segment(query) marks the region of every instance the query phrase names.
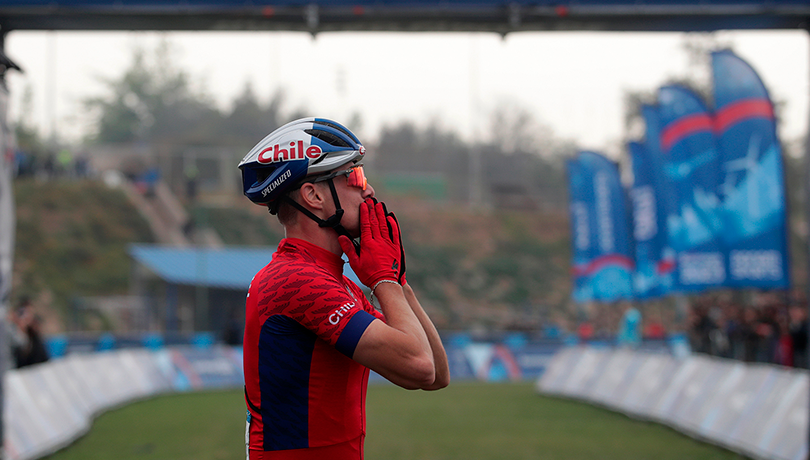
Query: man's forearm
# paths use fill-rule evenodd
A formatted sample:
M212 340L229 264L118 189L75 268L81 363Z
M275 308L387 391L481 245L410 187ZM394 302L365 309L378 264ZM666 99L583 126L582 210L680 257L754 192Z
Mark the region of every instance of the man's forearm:
M422 350L432 353L432 344L425 330L421 320L410 305L410 301L406 294L404 296L405 288L398 285L385 283L379 286L377 290L377 296L379 300L382 311L385 316L387 325L404 333L415 340L419 345Z
M403 292L408 303L424 331L431 348L435 369L435 382L423 390L434 390L446 387L450 381L449 367L446 353L437 330L427 314L422 307L410 285L406 283L403 287Z

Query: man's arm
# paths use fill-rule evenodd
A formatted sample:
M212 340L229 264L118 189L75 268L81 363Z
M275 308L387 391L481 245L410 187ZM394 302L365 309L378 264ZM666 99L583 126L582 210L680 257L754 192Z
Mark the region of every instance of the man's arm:
M388 215L383 204L369 198L360 207L361 240L358 254L348 237L341 235L338 240L352 267L362 282L371 287L377 295L386 322L376 320L369 324L357 343L352 358L396 384L408 389L436 389L446 386L446 358L437 333L416 299L410 287L403 288L396 280L406 283L399 269L404 262L398 224L393 215ZM435 355L440 358L441 379L437 381Z
M375 320L366 328L355 349L353 359L378 373L390 381L406 389L419 389L431 387L436 383L434 356L430 341L417 315L411 307L401 286L391 283L383 283L376 288L375 294L379 300L386 322Z
M435 378L433 384L421 388L424 390L437 390L446 387L450 382L450 378L449 367L446 353L437 330L427 314L422 307L410 285L406 282L403 289L406 298L412 310L418 319L428 339L431 349L433 357Z

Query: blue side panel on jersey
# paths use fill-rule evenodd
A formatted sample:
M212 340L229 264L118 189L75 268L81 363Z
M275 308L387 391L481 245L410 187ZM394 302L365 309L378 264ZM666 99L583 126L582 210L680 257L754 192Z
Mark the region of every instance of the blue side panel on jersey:
M269 451L304 448L308 448L308 411L310 366L316 335L291 318L281 315L272 315L262 326L259 343L259 366L261 397L261 410L264 433L264 450Z
M365 330L375 317L367 312L361 310L353 315L343 330L335 345L336 349L350 358L353 356L356 346Z

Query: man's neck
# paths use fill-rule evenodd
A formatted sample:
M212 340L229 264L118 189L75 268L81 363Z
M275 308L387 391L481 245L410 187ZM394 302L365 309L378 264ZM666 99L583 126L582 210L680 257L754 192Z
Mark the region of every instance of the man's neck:
M285 237L290 238L297 238L303 240L320 247L337 255L342 257L343 251L338 241L338 236L334 229L330 228L319 227L316 222L312 222L313 226L308 223L302 223L285 228Z

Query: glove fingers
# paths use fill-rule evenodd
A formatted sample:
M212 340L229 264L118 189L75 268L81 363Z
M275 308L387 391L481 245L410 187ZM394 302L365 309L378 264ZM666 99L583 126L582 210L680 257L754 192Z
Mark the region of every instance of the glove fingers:
M386 219L389 237L390 237L391 241L394 241L395 237L394 235L396 230L392 227L392 225L390 221L387 220L388 216L392 216L393 214L388 212L387 208L384 202L381 202Z
M361 240L364 239L368 240L373 239L373 233L372 226L369 209L368 200L360 205L360 228Z
M391 241L389 234L389 229L387 219L386 217L384 204L380 202L374 205L374 212L376 220L378 227L379 236L381 237L384 235L389 238L389 241Z
M377 221L376 204L372 198L368 198L361 207L365 208L370 236L371 239L375 239L379 238L380 234L379 229L379 222Z
M406 271L404 246L402 242L402 237L401 228L395 215L393 212L388 214L388 219L390 219L392 226L395 230L396 239L393 241L399 246L400 254L400 264L398 276L398 280L402 286L405 284L405 269Z
M386 220L388 225L389 233L391 240L395 246L401 247L399 227L395 217L391 214L386 217Z

